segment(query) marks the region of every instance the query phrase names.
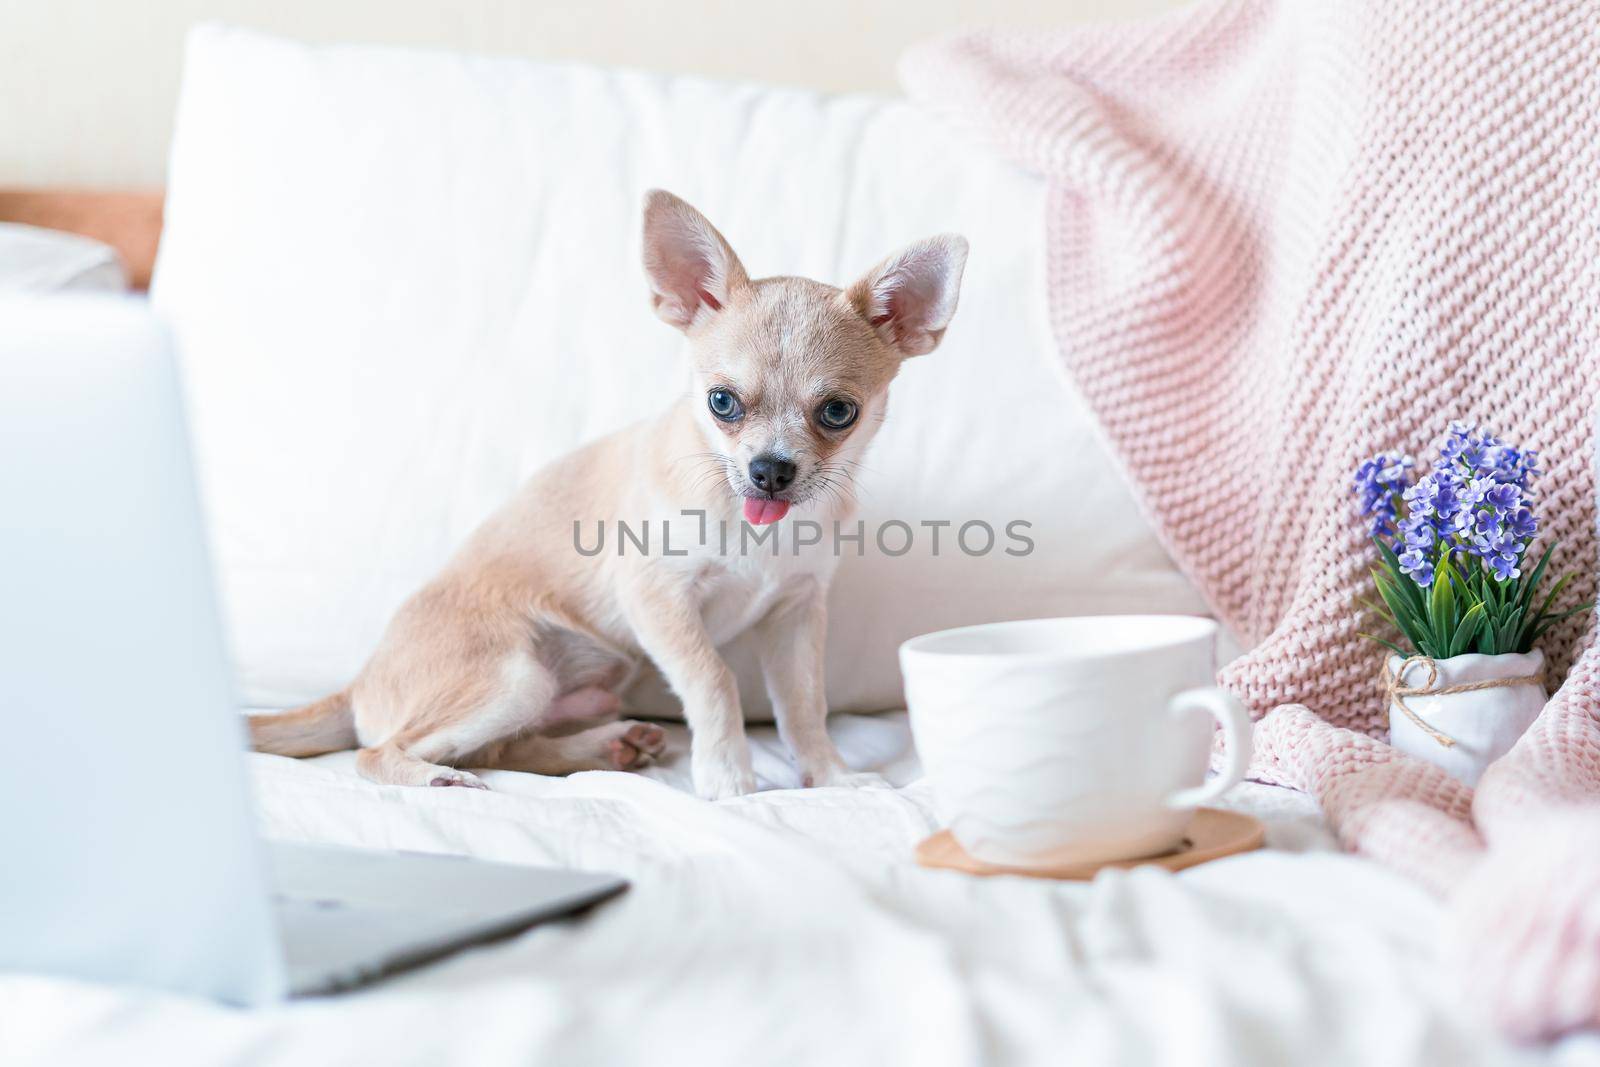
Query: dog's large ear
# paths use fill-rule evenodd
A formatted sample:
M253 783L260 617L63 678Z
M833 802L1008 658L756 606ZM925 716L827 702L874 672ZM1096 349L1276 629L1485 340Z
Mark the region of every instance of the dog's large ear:
M651 292L652 304L658 316L684 332L719 312L737 290L749 284L745 270L726 240L699 211L675 195L657 188L646 193L643 220L643 261Z
M856 311L869 321L883 341L905 357L931 352L938 344L956 309L960 284L969 243L960 235L946 234L921 240L890 256L845 292Z

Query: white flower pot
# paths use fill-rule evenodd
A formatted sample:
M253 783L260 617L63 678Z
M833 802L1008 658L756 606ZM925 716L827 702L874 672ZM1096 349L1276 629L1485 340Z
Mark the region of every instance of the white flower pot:
M1395 696L1390 703L1390 744L1400 751L1435 764L1465 784L1475 785L1488 765L1507 752L1539 714L1548 699L1543 685L1536 680L1453 693L1419 692ZM1545 659L1539 650L1528 653L1492 655L1468 654L1438 660L1390 655L1388 670L1406 690L1444 690L1462 685L1541 676ZM1408 707L1420 723L1405 711Z

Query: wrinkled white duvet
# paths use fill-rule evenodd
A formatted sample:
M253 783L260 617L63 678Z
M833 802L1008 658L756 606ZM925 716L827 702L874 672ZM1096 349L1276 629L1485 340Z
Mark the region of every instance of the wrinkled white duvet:
M1247 784L1233 803L1268 820L1271 849L1171 875L1154 869L1107 873L1088 886L1009 878L983 880L915 867L910 847L935 827L925 781L890 790L777 789L714 805L685 793L686 759L640 774L589 773L561 779L488 771L492 792L375 787L355 777L349 753L309 762L252 755L263 831L284 839L463 853L504 861L582 866L624 872L633 888L583 918L555 923L353 994L253 1012L145 993L33 978L0 977L0 1063L311 1064L877 1064L1084 1063L1464 1065L1488 1062L1600 1062L1600 1038L1577 1038L1550 1050L1510 1049L1456 1011L1431 951L1440 909L1416 888L1370 863L1336 853L1306 797ZM918 775L903 715L835 718L832 726L848 759L904 784ZM793 782L771 729L756 730L757 769L768 785Z

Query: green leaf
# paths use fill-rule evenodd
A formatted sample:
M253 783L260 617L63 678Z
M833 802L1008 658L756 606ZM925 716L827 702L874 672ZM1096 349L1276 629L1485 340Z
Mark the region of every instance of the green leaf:
M1520 621L1514 618L1508 619L1503 618L1495 624L1493 648L1491 654L1501 654L1515 651L1516 641L1520 628Z
M1486 612L1492 617L1497 613L1501 602L1501 592L1493 581L1485 579L1480 570L1477 580L1477 587L1482 601L1486 607Z
M1485 572L1481 577L1481 582L1486 600L1490 605L1490 612L1492 617L1497 620L1504 618L1506 608L1512 603L1504 585Z
M1558 579L1542 602L1537 614L1542 616L1548 613L1555 600L1573 578L1574 574L1570 572Z
M1422 589L1406 575L1397 556L1389 545L1375 538L1374 542L1377 546L1388 573L1395 583L1397 588L1419 616L1425 615L1425 600Z
M1375 585L1384 603L1389 607L1398 628L1415 649L1420 652L1429 644L1428 631L1421 616L1408 602L1399 590L1399 583L1375 569L1372 573Z
M1463 616L1449 645L1448 656L1455 656L1464 653L1486 618L1486 611L1483 603L1480 601L1472 606Z
M1442 651L1450 646L1455 624L1455 600L1453 586L1452 568L1447 554L1438 562L1428 608L1432 634L1436 648Z
M1408 654L1398 646L1390 641L1372 634L1361 632L1358 636L1370 640L1387 648L1404 659Z
M1405 623L1414 628L1426 626L1426 606L1417 595L1419 589L1406 577L1397 578L1387 575L1381 575L1379 584L1380 596L1395 614L1397 621Z
M1394 626L1395 622L1393 614L1386 605L1374 601L1369 598L1357 596L1357 601L1361 606L1375 614L1385 621Z
M1480 624L1476 639L1476 653L1487 655L1495 654L1495 630L1487 614Z
M1385 563L1389 564L1391 568L1397 571L1399 570L1399 564L1397 555L1389 545L1381 539L1374 537L1372 539Z
M1553 615L1544 617L1534 629L1528 639L1528 647L1518 651L1531 651L1533 643L1549 629L1561 621L1572 616L1593 609L1593 604L1584 604Z
M1521 591L1520 603L1524 611L1529 607L1548 563L1558 543L1553 541L1545 550L1531 573L1525 577Z
M1532 643L1549 627L1542 624L1549 615L1552 604L1573 578L1574 574L1570 572L1557 580L1546 596L1536 612L1524 611L1516 637L1518 651L1526 651L1532 648ZM1560 620L1553 618L1552 622Z

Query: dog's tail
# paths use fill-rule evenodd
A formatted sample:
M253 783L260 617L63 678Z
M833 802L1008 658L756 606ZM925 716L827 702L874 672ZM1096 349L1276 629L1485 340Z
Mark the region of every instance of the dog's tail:
M257 751L295 757L306 757L358 747L349 690L343 690L321 700L287 712L248 716L248 722L252 749Z

